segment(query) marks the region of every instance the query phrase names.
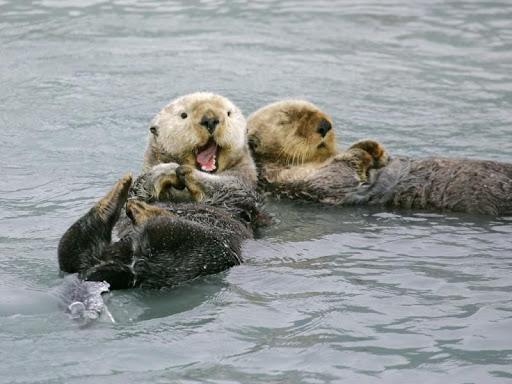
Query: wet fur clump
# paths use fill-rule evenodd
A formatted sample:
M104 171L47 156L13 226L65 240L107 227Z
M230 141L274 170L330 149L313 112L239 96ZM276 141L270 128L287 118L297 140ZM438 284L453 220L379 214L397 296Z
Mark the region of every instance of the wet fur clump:
M286 153L287 141L292 141L292 136L298 136L303 119L296 116L296 122L283 124L279 118L285 107L296 111L294 104L300 108L304 108L305 103L288 101L284 104L272 104L257 111L249 119L250 143L254 143L253 152L258 166L260 187L276 196L314 201L336 205L379 205L410 209L463 212L496 216L512 214L512 164L484 160L452 159L437 157L423 159L405 158L391 158L381 144L373 140L362 140L353 144L345 151L333 152L325 158L323 151L319 151L317 157L313 155L317 143L310 143L304 154L293 156L303 161L290 161ZM315 135L315 127L305 123L302 129L309 129L311 135ZM271 137L277 138L271 144L265 145ZM278 135L273 133L279 130L283 131ZM316 106L312 111L318 111Z
M140 287L152 288L171 287L201 276L220 272L241 263L241 245L244 240L252 237L251 214L257 210L261 201L259 195L243 192L254 190L241 187L239 194L231 199L229 193L219 193L210 200L219 207L199 202L182 203L160 202L148 203L128 194L135 193L131 189L132 178L129 174L118 181L109 193L68 229L61 239L58 248L58 257L60 269L65 272L79 274L82 279L90 281L107 281L113 289ZM112 243L112 231L119 221L125 221L123 235L118 241ZM187 183L191 185L192 181L186 181L187 169L179 172L180 183ZM154 188L145 195L152 196ZM145 181L154 176L145 176ZM139 186L139 191L146 189Z
M216 207L230 214L237 220L253 230L268 224L270 219L265 211L265 199L249 181L234 175L226 175L221 178L198 170L188 165L178 166L174 163L168 163L155 166L138 177L134 182L129 191L129 199L136 199L152 204L158 202L178 206L182 203L192 202L200 203L204 206ZM122 218L117 227L126 227L127 221Z

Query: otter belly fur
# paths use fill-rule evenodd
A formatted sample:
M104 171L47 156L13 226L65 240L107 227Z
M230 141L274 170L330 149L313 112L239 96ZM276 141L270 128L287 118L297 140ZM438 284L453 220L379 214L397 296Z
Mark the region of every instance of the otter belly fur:
M242 199L243 192L235 193L233 200L229 200L229 193L219 193L220 197L210 196L213 202L229 208L223 209L201 203L179 203L163 202L150 204L133 198L128 200L133 177L127 175L120 179L108 194L97 203L65 232L60 241L58 249L59 268L66 273L78 273L82 279L90 281L107 281L112 289L140 287L156 288L171 287L200 276L216 273L241 263L241 243L252 236L250 217L262 198L241 184L241 191L249 191ZM112 232L115 225L122 220L131 222L124 224L124 236L112 243ZM184 170L180 175L179 183L199 185L193 178L191 173ZM207 191L204 180L200 185ZM126 215L120 215L126 206Z
M375 179L372 186L368 191L369 203L384 203L389 206L412 209L428 209L500 216L512 214L512 164L483 160L439 158L435 157L422 159L406 158L397 158L385 167L376 172Z
M336 205L381 205L400 208L428 210L463 212L490 215L512 215L512 164L482 160L435 158L416 159L412 158L395 158L384 167L369 169L367 180L361 180L358 169L353 162L342 156L334 158L322 164L308 164L285 168L270 164L261 165L260 178L263 188L279 196L316 201Z

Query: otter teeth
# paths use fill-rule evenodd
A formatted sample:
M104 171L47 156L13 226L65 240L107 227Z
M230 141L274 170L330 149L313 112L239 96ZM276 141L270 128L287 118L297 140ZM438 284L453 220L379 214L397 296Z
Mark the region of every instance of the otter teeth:
M216 169L216 158L218 147L214 141L211 141L204 146L205 147L200 148L196 156L196 161L202 171L211 172Z
M201 170L209 172L214 171L216 168L216 156L214 155L211 162L207 164L201 164Z

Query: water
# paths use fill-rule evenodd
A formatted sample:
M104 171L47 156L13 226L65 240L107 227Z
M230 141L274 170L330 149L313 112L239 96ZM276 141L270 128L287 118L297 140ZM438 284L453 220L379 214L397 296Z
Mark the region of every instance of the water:
M241 1L168 2L124 0L111 1L0 0L0 262L0 383L166 383L335 383L339 382L376 383L504 383L512 380L512 218L495 219L462 215L432 214L360 208L336 209L301 203L269 202L277 222L260 239L245 244L246 264L170 291L155 292L138 290L110 293L106 300L116 324L100 321L86 327L69 319L55 293L63 282L57 271L56 248L60 234L127 170L140 171L149 119L172 97L198 90L210 90L230 97L247 114L266 103L285 97L309 98L332 115L341 147L361 137L378 137L394 154L420 156L435 154L512 161L512 5L506 2L394 1L357 2Z

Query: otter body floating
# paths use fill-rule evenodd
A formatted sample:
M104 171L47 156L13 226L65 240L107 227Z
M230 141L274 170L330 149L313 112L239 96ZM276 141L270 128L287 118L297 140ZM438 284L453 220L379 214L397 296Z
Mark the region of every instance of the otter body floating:
M271 104L253 113L248 119L249 140L258 168L260 185L266 190L278 196L315 201L335 205L380 205L411 209L450 211L490 215L512 215L512 164L484 160L452 159L437 157L423 159L407 158L398 158L391 160L383 146L374 140L364 140L354 143L347 151L337 152L334 146L334 133L331 128L326 135L322 120L330 120L318 107L303 101L290 100Z
M430 158L423 159L397 158L382 168L369 170L369 176L362 182L353 163L345 158L337 158L320 165L316 165L313 169L306 166L296 166L272 172L271 168L263 166L261 174L261 183L264 189L282 197L307 200L336 205L379 205L397 208L461 212L499 216L512 214L512 164L501 163L492 161L460 159Z
M199 92L177 98L164 107L151 121L147 146L144 158L144 172L132 186L132 177L128 175L119 180L109 193L66 231L59 243L58 256L60 269L65 272L78 273L82 280L109 282L111 289L138 287L170 287L206 274L217 273L241 262L241 242L252 236L252 230L257 222L264 223L267 217L261 210L263 199L256 191L256 168L248 147L245 117L232 102L221 96L205 92ZM112 233L115 228L120 241L112 242Z
M173 179L176 183L194 191L205 203L182 203L158 202L150 204L132 197L129 201L128 195L152 187L142 195L151 197L156 185L162 188L171 188L170 185L161 186L169 181L169 173L145 174L136 181L137 188L131 191L132 177L127 175L120 179L109 192L65 232L60 241L58 249L59 266L63 272L78 273L81 279L88 281L106 281L112 290L139 287L153 288L172 287L201 276L220 272L242 262L241 247L243 240L252 237L252 218L256 217L263 199L244 182L216 185L217 179L186 166L175 169L169 165L179 175ZM122 228L122 238L115 242L111 242L113 229L118 221ZM126 216L121 214L126 205Z

